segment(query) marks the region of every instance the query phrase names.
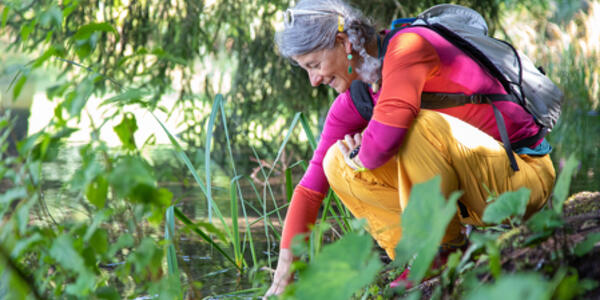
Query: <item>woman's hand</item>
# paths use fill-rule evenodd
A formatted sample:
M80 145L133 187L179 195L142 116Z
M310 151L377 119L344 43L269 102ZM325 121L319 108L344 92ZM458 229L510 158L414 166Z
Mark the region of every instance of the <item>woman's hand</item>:
M349 134L345 135L344 140L338 140L337 145L342 153L346 163L354 170L362 170L366 169L358 157L358 151L362 141L362 135L359 133L352 135Z
M290 268L293 261L293 257L292 253L290 249L281 249L279 254L278 263L275 272L272 284L262 299L267 299L269 296L278 295L282 293L287 285L292 281L292 277L290 272Z

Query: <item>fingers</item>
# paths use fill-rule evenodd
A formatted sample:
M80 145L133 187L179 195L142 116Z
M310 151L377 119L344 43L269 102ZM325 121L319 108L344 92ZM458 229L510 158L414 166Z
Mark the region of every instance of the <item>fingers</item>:
M341 152L344 156L344 157L348 156L349 151L350 153L350 149L345 143L340 140L339 139L336 143Z
M287 284L283 284L278 282L273 282L269 289L265 294L262 299L265 300L269 298L267 297L279 295L284 291Z
M346 136L345 134L344 141L349 149L351 150L357 147L361 144L362 138L361 134L359 133L357 133L353 135L347 134Z
M361 133L357 133L353 136L355 143L355 147L360 145L362 142L362 137Z

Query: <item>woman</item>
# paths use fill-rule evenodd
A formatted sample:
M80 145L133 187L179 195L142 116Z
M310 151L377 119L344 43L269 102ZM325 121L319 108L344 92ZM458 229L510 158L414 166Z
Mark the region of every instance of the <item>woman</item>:
M500 139L492 107L487 104L468 104L456 107L433 110L420 109L421 93L426 92L476 94L507 94L501 84L468 56L433 31L423 27L411 27L400 31L391 38L383 57L382 40L386 33L378 33L361 13L340 0L304 0L286 12L285 28L275 37L281 55L290 59L306 70L312 85L328 84L339 93L328 113L318 147L304 176L295 190L284 226L278 263L273 283L266 295L280 294L290 280L289 268L293 258L289 248L293 237L308 230L308 225L315 222L322 199L330 186L356 218L366 218L369 232L393 260L395 247L401 237L400 216L407 203L412 186L438 175L442 178L442 192L447 196L455 190L463 190L455 216L447 227L441 247L463 246L462 224L484 225L481 220L490 191L497 194L526 187L532 190L525 217L541 208L550 194L555 178L553 166L548 154L551 148L543 138L530 148L516 150L516 158L520 171L513 171ZM530 114L517 104L507 101L495 103L504 117L508 135L512 143L536 135L540 129ZM351 99L349 88L354 79L370 83L374 107L372 118L369 122L361 117Z

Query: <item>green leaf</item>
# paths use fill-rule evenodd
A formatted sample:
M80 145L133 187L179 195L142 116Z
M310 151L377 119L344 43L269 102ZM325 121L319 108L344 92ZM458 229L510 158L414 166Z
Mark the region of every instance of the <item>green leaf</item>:
M83 259L79 252L77 252L73 246L74 242L71 236L64 234L55 239L51 247L50 252L50 256L60 264L63 268L82 274L86 273L89 271L85 268L85 264Z
M344 237L332 244L323 247L323 251L315 256L308 266L298 274L298 281L289 287L283 297L285 299L348 299L357 291L372 282L382 265L377 256L372 250L372 238L366 235L358 235L354 233L348 233Z
M135 269L139 276L146 278L148 274L154 276L158 275L158 271L162 268L162 260L163 252L151 238L144 237L133 253L127 257L127 261L135 265Z
M5 6L2 13L0 30L1 29L2 29L6 26L8 19L10 9L9 6Z
M38 233L36 232L32 236L26 237L28 238L18 240L13 249L12 248L11 257L13 258L17 258L21 256L25 251L31 251L30 247L38 243L43 240L42 236Z
M22 40L25 41L27 40L30 34L34 28L35 27L30 25L32 24L30 23L21 27L20 35ZM34 20L36 20L35 18Z
M106 22L102 23L93 23L84 25L80 27L73 37L73 39L78 40L84 40L90 38L93 33L98 32L110 32L114 34L118 41L119 37L119 33L113 26Z
M40 25L45 26L43 27L50 26L55 26L59 27L62 23L63 15L62 11L59 7L55 5L51 5L40 17Z
M584 241L583 241L579 243L575 246L574 252L576 256L582 256L590 252L594 247L596 243L600 242L600 233L595 233L593 234L589 234Z
M93 248L96 254L103 255L109 250L108 238L108 234L106 230L102 228L98 228L94 233L89 241L90 244Z
M456 212L456 202L460 195L459 193L453 193L447 202L441 192L441 176L437 176L426 182L414 185L410 195L408 204L401 218L403 236L396 248L396 255L395 264L403 267L407 263L414 257L416 257L411 267L409 278L412 282L420 282L426 273L437 252L448 224Z
M97 211L93 218L92 223L90 226L88 226L86 231L82 239L86 242L90 241L89 240L100 225L104 223L109 218L111 214L111 210L107 209L104 209Z
M198 222L188 225L186 225L185 230L198 229L202 230L205 232L215 236L221 241L224 243L228 243L228 241L224 232L212 224L207 222L198 221Z
M510 217L514 216L521 218L525 213L527 204L529 200L530 192L527 188L520 188L519 190L515 191L506 192L501 195L493 202L487 206L484 212L482 220L489 224L499 224Z
M122 156L116 161L113 169L110 173L107 178L117 195L121 197L127 197L137 188L142 190L144 185L145 187L150 188L155 186L155 179L152 174L152 169L142 158L135 156ZM142 186L141 189L137 186Z
M97 76L88 76L77 86L76 90L70 93L68 103L66 103L70 116L75 117L80 115L81 111L87 102L93 91L94 85L93 83Z
M85 272L87 273L78 274L76 282L72 284L67 285L66 290L68 294L79 296L87 296L92 289L95 283L95 277L89 272Z
M32 66L34 69L39 67L46 61L56 53L56 49L52 46L47 50L39 57L35 60Z
M100 175L87 186L85 194L89 202L95 206L100 209L104 208L108 192L108 182L104 175Z
M109 248L107 256L110 257L114 257L117 252L118 251L124 248L128 248L133 246L135 241L134 240L133 236L127 233L120 236L119 237L116 242L111 244Z
M121 105L132 104L137 103L141 103L143 98L151 94L150 90L142 89L128 89L128 90L113 97L109 98L102 102L102 106L111 103L117 103Z
M121 298L116 288L107 286L104 286L97 289L96 288L95 294L98 299L113 300L120 300Z
M560 214L562 213L564 203L568 196L570 187L571 180L579 164L579 163L573 154L568 159L563 169L559 175L553 192L553 199L552 204L555 211Z
M21 93L22 89L24 86L27 80L27 76L26 75L22 75L15 84L13 90L13 101L17 101L18 98Z
M548 282L543 279L542 275L535 273L524 273L508 274L500 277L495 283L481 286L474 290L469 291L465 298L469 300L481 300L479 299L494 300L518 299L527 300L543 300L550 299L549 291L550 291Z
M36 202L37 198L33 198L35 199L28 199L28 200L21 203L17 209L16 218L20 234L25 234L27 228L29 224L30 218L30 210Z
M0 194L0 204L4 205L8 205L9 204L14 200L23 198L27 197L27 191L25 187L22 186L18 187L12 188L6 191L2 194Z
M135 142L134 135L138 128L137 123L135 116L131 113L127 113L123 115L122 122L113 128L122 143L124 148L130 150L134 150L137 148Z
M540 211L535 214L528 220L526 224L531 231L538 233L549 231L553 231L554 229L559 228L564 224L562 217L553 210L544 209Z
M91 54L93 50L92 45L87 41L86 41L82 43L76 43L76 52L79 58L83 60Z

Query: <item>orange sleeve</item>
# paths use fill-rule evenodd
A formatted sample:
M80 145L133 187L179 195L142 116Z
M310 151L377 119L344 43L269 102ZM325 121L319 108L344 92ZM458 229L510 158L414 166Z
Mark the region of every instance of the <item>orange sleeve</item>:
M319 210L321 204L324 197L322 193L311 190L300 185L297 185L294 191L291 202L287 212L283 230L280 248L290 248L291 243L294 236L301 233L305 233L309 231L309 225L315 223Z
M400 128L408 128L420 109L421 94L426 81L438 73L440 65L440 60L436 50L426 39L415 33L400 33L390 40L383 63L381 96L374 108L373 119L385 125Z

